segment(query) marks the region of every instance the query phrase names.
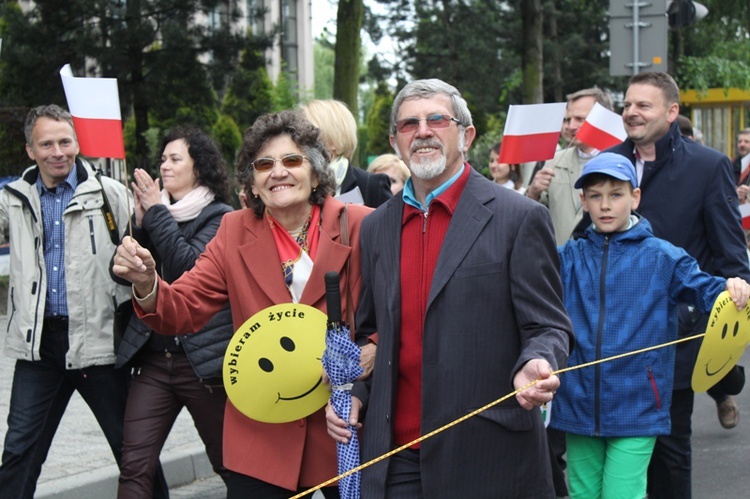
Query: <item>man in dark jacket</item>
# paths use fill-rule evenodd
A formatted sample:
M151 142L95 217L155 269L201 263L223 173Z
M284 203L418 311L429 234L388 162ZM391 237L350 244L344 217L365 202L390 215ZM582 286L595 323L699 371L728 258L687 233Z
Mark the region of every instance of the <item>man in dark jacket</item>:
M731 164L726 156L683 137L675 120L679 113L679 89L670 75L654 72L637 74L630 81L624 103L623 120L628 140L608 150L629 157L635 166L642 195L639 211L652 225L655 235L683 248L699 262L701 269L711 274L726 277L739 276L748 280L750 273ZM700 343L692 340L677 347L673 401L671 409L672 434L658 438L649 470L649 498L667 498L691 498L691 457L690 436L694 394L689 384ZM680 315L680 337L705 332L706 318L684 305Z
M750 128L746 128L738 132L736 150L737 154L735 158L732 162L733 172L735 177L735 181L738 186L738 194L740 198L740 203L744 203L748 201L747 196L750 191L750 176L747 172L743 175L742 168L742 162L745 157L750 155Z
M362 286L357 316L357 336L361 340L378 329L378 345L372 377L353 386L350 422L366 415L361 456L365 462L428 433L539 377L543 380L499 405L362 471L362 498L403 497L514 497L555 498L548 449L541 411L531 409L551 400L561 380L550 373L563 366L575 339L564 308L551 222L545 207L487 180L471 168L464 158L476 134L468 106L456 88L438 79L412 81L401 90L394 101L390 122L390 142L412 173L402 192L366 218L361 226ZM340 443L352 437L346 422L328 410L329 433Z

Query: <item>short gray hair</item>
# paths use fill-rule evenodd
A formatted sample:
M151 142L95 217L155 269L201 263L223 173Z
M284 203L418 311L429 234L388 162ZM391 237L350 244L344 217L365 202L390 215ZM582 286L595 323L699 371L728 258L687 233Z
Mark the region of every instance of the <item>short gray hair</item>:
M395 136L396 130L396 122L398 118L398 110L405 100L420 99L427 99L439 94L447 95L450 98L452 106L452 110L456 118L461 122L461 126L465 127L473 125L471 113L465 100L457 89L453 86L439 79L424 79L412 81L408 84L399 92L394 101L390 121L390 134Z
M614 109L611 96L606 92L598 88L594 87L592 88L583 89L567 95L566 97L568 104L574 102L583 97L594 97L598 103L610 111L614 111Z
M33 108L28 114L25 121L24 130L25 138L28 145L31 147L33 138L32 135L33 129L39 118L47 118L56 121L60 121L67 122L73 130L74 136L75 138L75 130L71 114L69 112L57 105L52 104L50 105L44 105Z

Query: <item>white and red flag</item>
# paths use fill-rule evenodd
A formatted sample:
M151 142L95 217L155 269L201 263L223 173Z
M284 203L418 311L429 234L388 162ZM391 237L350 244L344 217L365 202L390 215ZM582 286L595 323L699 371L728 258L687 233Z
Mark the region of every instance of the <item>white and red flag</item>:
M739 184L744 184L747 177L750 172L750 153L740 159L741 168Z
M81 154L91 157L125 159L125 155L117 80L113 78L94 78L74 77L68 63L60 71L68 105L73 121L80 148Z
M547 103L549 104L510 105L498 161L501 163L514 164L552 159L555 153L560 134L565 111L566 103Z
M597 102L592 109L576 134L576 139L582 143L600 150L604 150L623 142L627 137L621 116L609 110Z
M746 230L750 230L750 203L743 203L745 204L740 204L739 208L742 219L742 227Z

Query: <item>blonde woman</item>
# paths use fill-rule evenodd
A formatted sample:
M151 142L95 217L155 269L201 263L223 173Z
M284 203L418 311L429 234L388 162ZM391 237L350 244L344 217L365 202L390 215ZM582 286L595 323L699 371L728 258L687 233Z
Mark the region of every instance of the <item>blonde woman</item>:
M402 191L407 180L411 174L405 163L394 154L383 154L374 159L370 164L367 171L371 173L379 173L387 175L391 181L391 191L394 196Z
M334 173L336 184L336 196L346 193L358 188L360 192L365 205L376 208L392 197L387 176L378 174L371 174L359 168L352 163L357 145L357 124L355 118L345 104L338 100L328 100L314 100L300 108L304 113L307 119L320 130L320 140L331 156L329 167Z

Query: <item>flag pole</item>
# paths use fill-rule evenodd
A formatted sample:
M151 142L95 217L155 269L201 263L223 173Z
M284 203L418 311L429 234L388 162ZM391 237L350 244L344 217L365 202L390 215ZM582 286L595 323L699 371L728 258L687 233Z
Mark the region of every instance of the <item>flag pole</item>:
M124 178L124 183L126 190L126 198L128 218L128 235L133 239L132 219L131 212L130 194L129 183L130 185L127 166L126 161L126 157L120 160L120 174L121 178Z

